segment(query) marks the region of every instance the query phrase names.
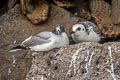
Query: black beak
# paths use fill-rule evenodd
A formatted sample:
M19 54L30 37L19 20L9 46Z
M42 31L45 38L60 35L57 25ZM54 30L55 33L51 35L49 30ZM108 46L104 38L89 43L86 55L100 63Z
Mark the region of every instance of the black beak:
M70 34L76 33L74 31L70 31L72 32Z

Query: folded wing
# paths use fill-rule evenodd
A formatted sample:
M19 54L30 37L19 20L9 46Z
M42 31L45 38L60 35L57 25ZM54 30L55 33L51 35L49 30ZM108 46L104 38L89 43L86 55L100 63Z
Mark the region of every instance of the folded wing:
M50 38L44 38L37 36L30 36L30 37L23 41L21 45L21 46L28 47L32 47L32 46L45 44L50 42L52 40L47 40Z
M49 39L50 38L52 33L50 32L44 31L46 32L42 32L38 34L37 35L37 36L43 39Z

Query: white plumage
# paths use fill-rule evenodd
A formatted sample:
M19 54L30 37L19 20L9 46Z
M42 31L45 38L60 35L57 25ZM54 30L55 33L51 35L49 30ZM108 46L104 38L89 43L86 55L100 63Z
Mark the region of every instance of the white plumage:
M93 23L88 21L82 21L84 22L80 22L72 26L72 29L71 34L72 38L76 43L83 42L99 42L105 37L101 36L101 33L97 26Z

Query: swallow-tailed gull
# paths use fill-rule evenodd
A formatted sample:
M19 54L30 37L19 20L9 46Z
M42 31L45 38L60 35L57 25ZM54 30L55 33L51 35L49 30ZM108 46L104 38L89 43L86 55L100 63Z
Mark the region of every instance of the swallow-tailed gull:
M15 51L16 48L16 50L19 49L29 49L33 51L48 51L54 48L59 48L65 46L69 44L69 39L64 29L63 25L59 24L56 24L56 26L52 32L49 32L45 31L40 33L35 36L31 36L24 40L20 45L14 46L10 52Z

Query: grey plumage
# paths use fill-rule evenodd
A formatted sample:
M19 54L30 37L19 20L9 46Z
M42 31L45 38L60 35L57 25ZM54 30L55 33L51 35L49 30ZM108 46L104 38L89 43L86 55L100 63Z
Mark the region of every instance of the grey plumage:
M20 45L27 47L31 47L37 45L41 45L47 43L48 43L52 40L49 40L49 38L45 38L38 36L33 36L29 37L29 40L22 42L22 44Z
M40 33L35 36L31 36L23 41L21 44L14 47L12 48L16 49L14 48L19 46L19 49L21 47L22 48L23 47L29 49L33 51L46 51L50 50L54 48L59 48L65 46L69 44L69 40L67 35L65 31L64 32L64 28L61 24L57 24L55 28L52 32L49 32L45 31Z
M90 32L90 28L92 28L94 32L98 34L100 37L103 37L100 30L99 29L95 24L89 21L83 21L85 22L80 22L77 24L83 24L85 27L88 34Z

